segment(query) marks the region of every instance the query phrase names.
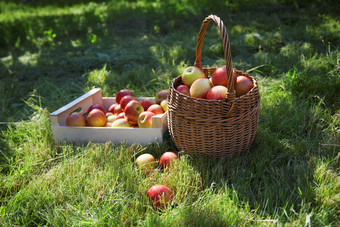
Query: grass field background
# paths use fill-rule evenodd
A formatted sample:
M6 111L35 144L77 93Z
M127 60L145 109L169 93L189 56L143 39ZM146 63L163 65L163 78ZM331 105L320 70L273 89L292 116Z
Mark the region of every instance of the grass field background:
M213 0L181 1L138 0L130 1L88 1L84 0L62 1L37 0L28 2L4 0L0 2L0 139L0 223L4 226L22 225L81 226L103 225L164 226L268 226L338 226L340 221L340 181L339 174L340 140L340 11L340 5L335 1L296 1L292 0L222 1ZM141 147L122 144L86 144L54 143L50 127L49 114L93 88L101 88L104 96L114 96L119 89L130 88L136 96L154 96L157 91L168 88L171 80L179 75L186 67L194 64L197 37L201 23L208 14L217 14L224 22L229 35L234 68L251 73L259 83L261 98L260 120L255 140L249 151L241 155L217 160L185 155L174 167L174 171L164 172L158 169L147 178L133 165L134 158L145 151L158 157L170 148L167 143L156 143ZM221 38L216 25L211 23L204 38L201 62L206 66L220 66L224 64ZM154 184L165 184L174 191L175 197L171 206L164 210L154 210L146 197L146 191Z

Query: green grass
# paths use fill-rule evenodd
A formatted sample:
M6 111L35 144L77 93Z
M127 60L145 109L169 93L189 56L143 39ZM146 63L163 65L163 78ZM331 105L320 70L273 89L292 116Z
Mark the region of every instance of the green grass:
M21 0L0 2L0 196L0 225L5 226L21 225L80 226L106 225L156 226L337 226L340 221L340 184L339 175L340 135L340 38L340 21L337 2L331 1L260 0L256 1L147 1L143 0L129 1L55 1L39 0L24 4ZM140 153L149 152L159 158L163 152L172 148L170 143L154 143L147 146L129 146L125 144L96 144L54 143L49 120L50 113L95 87L101 88L104 96L114 96L119 89L128 88L139 96L153 96L157 91L168 88L170 81L181 73L183 69L194 63L197 36L202 20L211 13L217 14L225 23L230 39L234 67L250 73L258 80L261 97L260 120L255 140L248 152L234 157L219 159L210 159L184 154L171 173L158 169L147 177L134 166L134 160ZM216 26L211 23L204 38L202 58L204 66L219 66L224 64L220 34ZM146 197L146 191L154 184L167 184L174 192L175 196L171 205L165 210L154 210Z

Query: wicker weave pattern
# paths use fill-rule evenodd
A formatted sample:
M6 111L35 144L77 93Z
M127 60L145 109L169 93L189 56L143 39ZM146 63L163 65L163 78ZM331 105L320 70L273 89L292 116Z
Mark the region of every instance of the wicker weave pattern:
M250 92L236 99L232 77L231 55L228 36L222 21L216 15L210 15L204 20L199 34L196 52L196 60L195 65L201 67L201 50L205 31L210 21L214 21L219 27L221 32L225 55L229 83L227 97L223 100L210 100L193 98L178 92L175 88L182 83L181 77L175 78L170 85L168 99L168 123L170 135L178 149L186 151L188 153L194 153L217 157L228 156L246 151L253 142L257 128L259 116L260 104L260 97L257 83L255 79L246 73L237 70L238 75L243 75L248 77L253 82L254 86ZM203 70L208 79L216 68L203 68Z

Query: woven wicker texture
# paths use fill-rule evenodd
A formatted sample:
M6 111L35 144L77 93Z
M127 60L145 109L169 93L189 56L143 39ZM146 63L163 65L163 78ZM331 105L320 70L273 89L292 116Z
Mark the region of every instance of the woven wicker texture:
M209 22L214 21L220 30L222 38L228 78L228 91L226 99L222 100L210 100L193 98L178 92L175 88L182 83L181 77L175 78L171 83L169 88L168 103L168 124L170 135L178 149L183 150L188 153L192 153L218 157L228 156L240 153L246 151L250 146L254 139L256 132L258 123L260 106L260 98L257 81L249 75L241 71L237 70L238 75L242 75L247 77L253 82L254 86L248 93L240 97L235 96L234 86L232 77L233 71L229 40L225 27L221 19L215 15L209 15L203 22L198 37L195 66L201 68L208 79L216 68L202 68L201 57L201 51L203 42L203 38Z

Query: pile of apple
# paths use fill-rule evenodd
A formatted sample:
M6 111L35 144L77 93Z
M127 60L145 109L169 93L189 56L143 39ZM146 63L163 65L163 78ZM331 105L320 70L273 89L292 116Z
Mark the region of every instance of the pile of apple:
M167 102L168 90L162 90L157 93L155 97L155 102L145 99L138 101L137 100L129 89L122 89L116 93L116 103L112 104L107 111L102 104L98 104L96 103L90 106L85 114L78 112L74 112L69 115L66 120L66 126L77 126L106 127L129 127L152 128L152 117L159 114L162 114L167 111Z
M204 72L197 67L191 66L185 69L182 74L181 77L183 84L176 87L177 91L195 98L200 98L210 100L218 100L225 99L227 94L228 81L226 67L225 65L218 68L214 71L209 79L205 77ZM239 77L237 73L233 68L233 72L234 88L236 93L236 97L239 97L249 92L254 86L252 81L245 76L241 75Z
M157 185L153 185L147 192L147 197L152 204L154 208L165 207L172 201L173 197L173 193L171 189L164 185L159 184ZM157 161L154 156L148 153L144 153L135 160L135 164L146 174L150 173L157 168ZM168 151L161 156L160 161L160 167L164 170L170 170L172 162L179 158L176 152Z

